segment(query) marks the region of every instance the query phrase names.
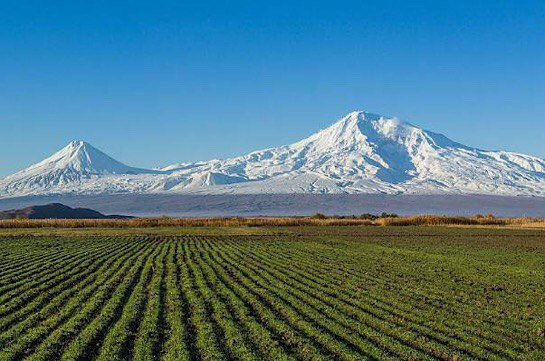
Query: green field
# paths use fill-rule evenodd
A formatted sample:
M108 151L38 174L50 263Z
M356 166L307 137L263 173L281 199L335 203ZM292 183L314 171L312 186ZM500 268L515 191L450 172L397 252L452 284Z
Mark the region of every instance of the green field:
M6 232L0 234L0 360L322 360L465 360L545 360L545 230L426 227L293 227L269 229L181 229L139 231L121 230L66 231Z

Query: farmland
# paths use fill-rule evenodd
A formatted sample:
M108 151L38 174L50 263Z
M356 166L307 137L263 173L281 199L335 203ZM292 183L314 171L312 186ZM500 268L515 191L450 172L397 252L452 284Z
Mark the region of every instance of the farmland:
M545 231L537 229L462 228L450 227L308 227L161 228L135 231L130 229L56 230L3 230L0 234L0 360L361 360L544 360L545 350Z

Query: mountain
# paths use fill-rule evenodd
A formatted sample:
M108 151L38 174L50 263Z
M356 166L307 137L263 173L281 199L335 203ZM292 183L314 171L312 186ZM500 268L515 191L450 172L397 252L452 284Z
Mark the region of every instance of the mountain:
M331 126L293 144L254 152L236 158L193 163L179 163L154 171L128 167L83 142L72 143L47 160L0 181L0 196L6 197L33 194L169 193L319 193L338 193L481 194L545 196L545 160L527 155L502 151L489 151L468 147L439 134L424 130L401 120L365 112L352 112ZM84 148L85 152L76 152L77 148ZM84 156L71 156L75 153L82 153Z
M20 209L17 209L0 212L0 219L78 219L109 219L130 218L130 217L114 215L105 215L92 209L82 208L74 208L58 203L51 203L51 204L32 206Z
M84 141L72 141L65 147L50 157L28 168L7 177L0 181L0 194L6 194L23 195L40 193L52 189L71 191L72 188L84 182L88 182L108 176L147 174L158 173L154 171L130 167L112 158Z

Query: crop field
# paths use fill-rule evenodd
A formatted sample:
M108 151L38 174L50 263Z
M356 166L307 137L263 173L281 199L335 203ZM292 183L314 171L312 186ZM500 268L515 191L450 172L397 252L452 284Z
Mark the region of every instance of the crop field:
M396 360L545 360L545 230L432 227L292 227L230 230L212 229L135 232L98 230L91 233L65 231L48 234L27 232L0 233L0 360Z

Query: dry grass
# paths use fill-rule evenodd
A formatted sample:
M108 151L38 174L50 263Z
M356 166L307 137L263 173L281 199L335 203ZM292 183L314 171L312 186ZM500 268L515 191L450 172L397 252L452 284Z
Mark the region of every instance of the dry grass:
M62 228L90 228L94 227L107 228L132 228L161 227L252 227L271 226L275 227L292 226L351 226L373 225L372 221L360 219L339 219L335 218L321 219L314 219L306 217L282 218L245 218L237 217L235 218L191 218L187 219L173 218L146 218L124 219L54 219L32 220L28 219L6 220L0 220L0 228L43 228L47 227Z
M418 216L391 218L382 218L375 221L376 224L382 226L432 226L449 225L472 226L545 226L545 219L537 218L499 218L492 216L473 216L471 217L455 216L420 215Z
M301 226L435 226L448 225L471 226L506 226L529 227L545 227L545 219L537 218L498 218L491 216L475 216L471 217L453 216L419 215L421 216L379 218L374 220L355 218L346 218L328 217L324 219L312 217L246 218L239 217L229 218L145 218L123 219L48 219L36 220L26 219L0 220L0 228L140 228L163 227L278 227Z
M377 219L376 223L383 226L426 226L449 225L506 225L510 221L504 218L486 217L474 217L452 216L419 215L419 216Z

